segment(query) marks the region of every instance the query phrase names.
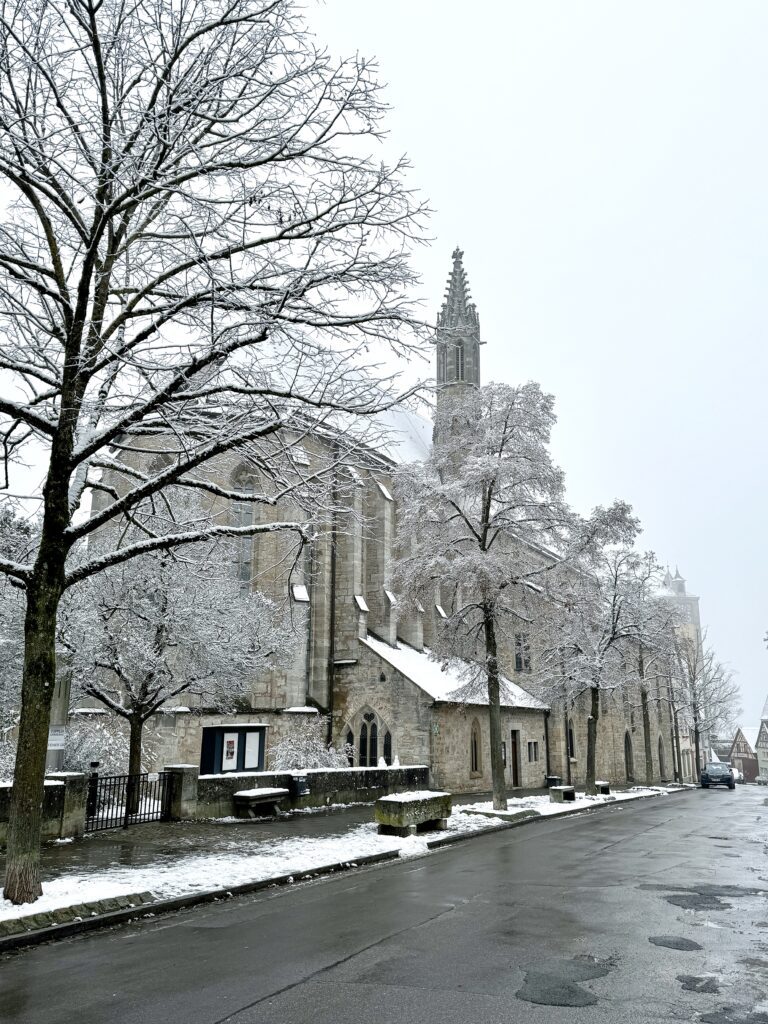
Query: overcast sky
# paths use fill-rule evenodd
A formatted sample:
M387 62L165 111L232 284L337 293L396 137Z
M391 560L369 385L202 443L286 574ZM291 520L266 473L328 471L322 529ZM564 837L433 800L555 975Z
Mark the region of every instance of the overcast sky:
M431 247L415 254L432 317L438 311L455 244L461 245L484 340L482 380L538 381L557 398L556 456L566 471L571 499L582 511L621 496L632 503L645 528L640 542L686 576L689 591L701 596L701 616L719 656L733 668L742 687L745 725L757 724L768 689L765 529L768 418L765 279L768 220L765 197L768 180L768 3L695 0L474 0L331 0L309 11L310 23L335 52L376 56L389 87L391 145L412 157L412 182L426 193L435 209Z

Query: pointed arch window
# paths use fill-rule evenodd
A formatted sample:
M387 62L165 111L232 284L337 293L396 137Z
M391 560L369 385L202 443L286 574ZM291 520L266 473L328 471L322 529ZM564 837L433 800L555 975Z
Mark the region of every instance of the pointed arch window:
M375 712L366 710L354 717L346 728L346 742L353 752L353 759L359 767L376 767L379 762L380 753L387 765L391 765L393 754L393 741L392 734L380 717Z
M438 349L437 354L437 379L438 383L444 383L446 379L446 354L445 347L441 345Z
M465 356L463 343L460 342L456 344L454 351L454 361L455 379L458 381L463 381L465 374Z
M470 746L470 775L478 775L482 773L481 754L481 742L479 722L474 720L471 727Z
M360 728L358 755L358 762L360 767L367 767L369 763L368 760L368 725L364 721Z
M568 754L569 758L576 759L575 746L575 742L573 720L569 718L568 723Z
M250 585L253 576L254 550L255 544L254 537L250 535L234 537L235 551L235 568L237 579L245 586ZM251 501L232 501L231 513L233 524L237 527L245 527L252 526L255 521L255 504ZM233 476L233 489L244 494L256 494L256 481L254 476L245 469L242 469Z

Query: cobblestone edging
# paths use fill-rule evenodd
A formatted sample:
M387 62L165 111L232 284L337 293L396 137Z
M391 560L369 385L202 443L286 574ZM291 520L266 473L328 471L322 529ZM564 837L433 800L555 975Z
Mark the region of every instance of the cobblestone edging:
M149 891L142 893L118 896L95 901L89 901L54 910L10 919L0 920L0 939L48 929L69 924L77 924L94 919L99 919L108 914L124 910L139 910L155 903L157 898Z
M157 899L151 891L78 904L53 911L0 921L0 953L131 921L249 894L272 887L283 886L353 869L400 859L398 851L394 850L315 867L305 873L286 874L226 888L192 893L167 899ZM431 851L472 839L538 822L553 821L576 814L595 814L606 808L623 808L643 800L655 798L661 794L648 794L633 800L602 803L590 808L569 809L555 815L543 816L534 811L513 812L515 816L480 831L438 835L425 841ZM691 790L679 789L668 794L686 793ZM489 816L490 812L473 812Z

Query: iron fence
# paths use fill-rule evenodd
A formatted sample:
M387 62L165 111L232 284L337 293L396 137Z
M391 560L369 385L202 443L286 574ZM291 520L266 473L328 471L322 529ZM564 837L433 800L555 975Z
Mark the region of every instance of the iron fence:
M171 773L161 772L129 775L101 776L94 772L90 777L86 809L86 830L91 832L153 821L169 820L172 778Z

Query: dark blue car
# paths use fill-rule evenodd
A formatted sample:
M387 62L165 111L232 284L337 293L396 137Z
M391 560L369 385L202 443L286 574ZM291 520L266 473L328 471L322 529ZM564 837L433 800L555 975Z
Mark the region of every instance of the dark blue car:
M701 773L701 784L702 788L709 788L710 786L721 785L727 786L731 790L735 790L735 777L730 765L719 762L713 762L705 765Z

